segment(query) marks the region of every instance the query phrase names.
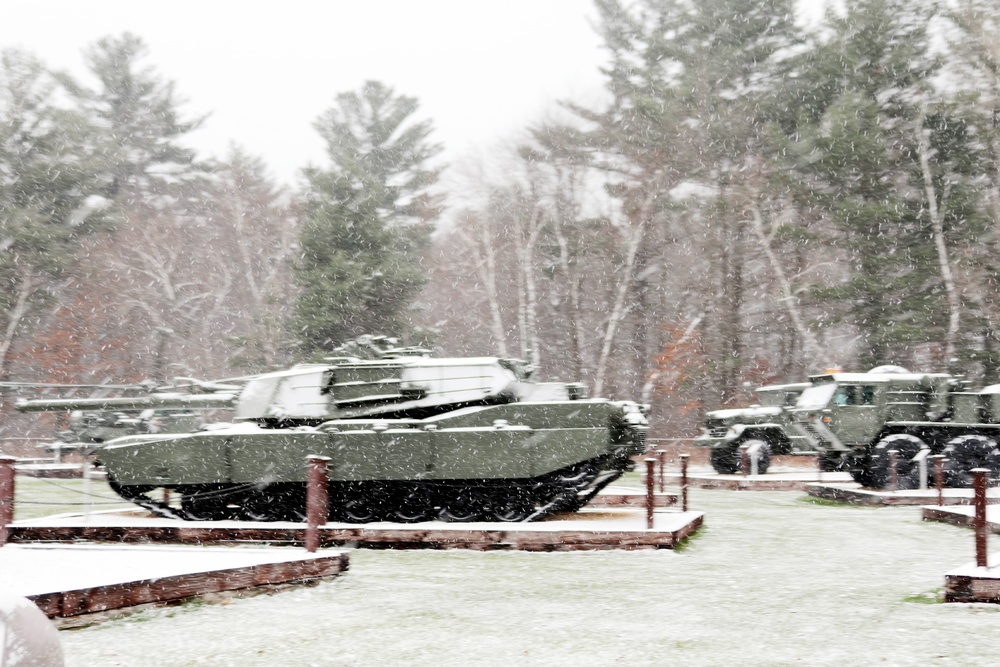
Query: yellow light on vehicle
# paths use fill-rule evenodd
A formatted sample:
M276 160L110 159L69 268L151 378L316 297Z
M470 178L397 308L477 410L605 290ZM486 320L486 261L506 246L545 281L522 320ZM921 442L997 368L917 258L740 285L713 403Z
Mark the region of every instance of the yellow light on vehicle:
M822 416L822 422L825 423L830 423L832 420L832 418L828 416L824 416L823 418Z

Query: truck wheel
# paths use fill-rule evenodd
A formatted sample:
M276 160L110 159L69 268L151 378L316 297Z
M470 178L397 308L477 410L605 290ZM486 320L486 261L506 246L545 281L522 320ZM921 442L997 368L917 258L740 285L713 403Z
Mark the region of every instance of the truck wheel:
M832 452L825 452L818 454L819 458L819 467L822 472L832 472L839 471L844 469L845 463L842 453L838 451Z
M949 441L943 453L946 457L944 464L945 484L950 487L972 487L972 478L971 469L979 467L991 470L990 477L1000 477L1000 449L994 439L983 435L972 434L957 437Z
M739 469L739 455L735 445L731 443L721 445L712 449L710 455L710 461L713 468L718 474L735 474Z
M918 488L920 484L920 469L918 464L912 460L926 445L923 440L915 436L907 434L892 434L881 439L874 447L869 464L869 480L871 488L884 488L889 484L891 475L890 470L891 459L889 452L893 450L897 451L896 461L897 483L899 489L909 489Z
M869 488L873 489L881 487L881 478L875 475L871 467L871 457L867 457L854 456L849 461L847 465L847 469L853 480L865 488Z
M743 473L743 458L739 448L743 446L752 447L759 444L757 468L757 473L762 474L766 473L770 465L772 453L772 449L770 443L760 438L746 438L740 442L736 452L738 470ZM753 463L748 457L748 464L750 467L746 472L751 472Z
M760 438L745 438L736 440L731 443L712 449L710 458L713 468L720 474L736 474L742 472L742 454L740 449L743 445L752 446L759 442L757 474L764 474L769 467L772 453L770 443Z

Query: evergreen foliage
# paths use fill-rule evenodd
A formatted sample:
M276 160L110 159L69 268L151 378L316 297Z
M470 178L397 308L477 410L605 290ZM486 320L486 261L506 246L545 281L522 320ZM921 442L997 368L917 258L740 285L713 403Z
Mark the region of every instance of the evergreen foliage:
M94 139L96 131L84 113L58 104L60 85L39 61L27 54L7 49L0 56L0 314L0 332L0 375L3 371L10 345L21 330L26 316L35 311L44 303L53 280L62 277L72 265L82 239L105 223L103 212L108 202L100 196L101 177L107 164Z
M297 274L301 292L297 302L295 328L304 351L325 351L357 335L406 333L404 313L427 279L422 257L429 246L432 221L439 215L439 198L429 193L439 174L427 164L441 149L427 140L432 130L431 122L411 120L418 107L416 99L400 95L381 83L368 81L359 92L340 93L336 105L321 116L315 126L326 143L330 166L305 170L308 186L305 198Z
M148 49L142 39L130 33L101 39L86 52L86 64L101 86L94 92L65 78L102 131L103 149L108 157L110 167L106 188L107 197L115 198L125 189L133 188L148 194L159 184L175 182L186 173L191 173L196 160L194 152L178 142L183 136L199 127L204 119L182 120L179 108L183 101L176 96L174 82L164 80L153 68L141 65L148 55Z

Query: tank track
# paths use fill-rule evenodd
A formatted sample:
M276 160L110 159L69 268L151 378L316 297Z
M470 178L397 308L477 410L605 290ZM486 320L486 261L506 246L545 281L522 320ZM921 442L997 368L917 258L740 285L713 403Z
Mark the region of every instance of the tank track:
M434 520L454 522L489 521L514 522L536 521L559 512L575 512L587 504L600 490L620 477L629 467L616 458L603 457L572 465L536 478L517 480L472 480L429 482L333 482L330 486L330 521L360 523L383 521L410 523ZM172 489L181 497L179 509L145 495L156 487L119 485L109 478L110 486L119 496L159 516L190 521L210 520L305 521L306 488L303 482L282 482L266 484L209 484L176 486Z

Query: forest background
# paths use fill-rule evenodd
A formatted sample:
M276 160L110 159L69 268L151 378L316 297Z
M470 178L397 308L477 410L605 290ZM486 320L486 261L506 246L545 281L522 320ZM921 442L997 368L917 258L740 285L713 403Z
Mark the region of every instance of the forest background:
M329 160L304 170L301 188L281 187L269 178L265 160L234 147L226 156L197 156L184 141L205 119L184 117L173 83L159 75L141 37L108 35L85 53L92 87L51 69L29 52L5 49L0 67L0 379L32 382L109 384L241 376L318 358L358 334L383 334L448 355L518 356L536 365L540 379L585 382L593 394L649 402L658 437L692 437L703 410L749 402L748 386L801 379L830 367L862 371L883 363L960 374L981 385L1000 381L1000 259L1000 7L986 0L857 0L808 29L797 23L792 0L596 0L597 26L609 57L603 73L608 103L595 107L568 100L511 142L502 173L466 169L467 185L442 186L440 148L429 140L434 121L421 118L418 99L377 80L339 95L314 126ZM0 438L40 435L53 424L15 416L8 393L3 400Z

